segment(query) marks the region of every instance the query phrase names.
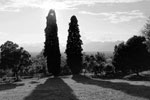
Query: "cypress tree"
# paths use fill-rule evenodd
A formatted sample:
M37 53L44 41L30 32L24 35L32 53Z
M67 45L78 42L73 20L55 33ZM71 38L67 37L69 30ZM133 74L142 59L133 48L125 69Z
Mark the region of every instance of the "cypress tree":
M60 55L61 57L59 46L59 42L57 34L58 29L57 27L56 20L56 16L55 11L51 9L49 12L48 16L47 17L47 25L45 29L45 38L46 36L45 44L44 55L47 59L47 62L48 72L53 74L54 76L58 76L60 72Z
M67 42L66 49L65 53L67 54L67 64L70 68L72 72L72 74L79 74L81 72L82 66L82 55L83 57L82 50L83 50L81 46L83 44L81 39L79 38L81 37L79 33L80 32L79 29L78 21L76 17L77 16L72 16L71 18L71 22L69 23L68 38Z

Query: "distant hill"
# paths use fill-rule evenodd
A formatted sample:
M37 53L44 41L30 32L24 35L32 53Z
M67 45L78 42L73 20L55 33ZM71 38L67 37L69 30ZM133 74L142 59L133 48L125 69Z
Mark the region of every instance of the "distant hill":
M114 50L114 46L117 45L123 41L108 42L103 42L97 41L95 42L91 41L87 43L84 43L82 47L83 47L83 52L103 52L108 54L113 52ZM24 47L24 49L30 52L32 56L35 56L41 52L44 47L44 43L35 43L33 44L20 44L20 46ZM60 44L60 49L63 54L64 52L66 47L61 45Z
M117 45L123 41L116 41L114 42L91 42L83 45L83 48L85 52L99 52L97 51L104 52L113 52L114 50L115 45Z
M29 52L31 55L31 57L35 57L41 52Z
M113 51L99 51L97 52L101 53L105 54L105 57L108 58L112 57L113 55ZM90 55L94 55L98 53L96 52L84 52L85 54Z

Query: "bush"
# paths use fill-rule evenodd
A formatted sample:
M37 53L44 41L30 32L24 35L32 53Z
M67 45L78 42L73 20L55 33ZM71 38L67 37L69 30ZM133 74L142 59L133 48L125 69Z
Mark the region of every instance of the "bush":
M61 68L61 75L71 75L72 74L70 69L69 66L65 65L62 67Z
M93 73L94 73L95 76L101 75L103 73L103 69L106 62L106 59L105 54L101 53L97 52L99 53L97 53L94 55L88 55L84 53L83 58L83 68L87 71Z
M103 69L105 73L106 76L113 76L115 73L115 68L111 63L107 63L106 65L105 63L104 69Z
M125 75L129 74L130 72L137 73L135 74L139 75L139 72L144 71L149 69L149 65L150 65L149 61L150 57L150 53L148 51L146 43L145 45L146 39L144 37L140 36L134 36L129 39L128 40L126 43L122 43L117 46L115 46L113 61L114 67L115 65L116 72L121 72Z

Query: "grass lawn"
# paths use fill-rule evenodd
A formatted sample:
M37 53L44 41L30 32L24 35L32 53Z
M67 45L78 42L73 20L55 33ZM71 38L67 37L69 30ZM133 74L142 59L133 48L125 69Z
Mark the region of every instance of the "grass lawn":
M0 100L150 100L150 81L124 80L119 79L107 80L97 79L93 79L83 76L63 76L65 77L54 78L52 77L39 79L39 80L35 78L29 79L25 79L21 82L12 83L4 84L0 84Z

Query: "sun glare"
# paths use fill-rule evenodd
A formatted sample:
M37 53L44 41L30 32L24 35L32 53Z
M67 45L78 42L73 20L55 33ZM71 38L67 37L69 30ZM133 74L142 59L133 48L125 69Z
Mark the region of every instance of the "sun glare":
M69 7L63 2L58 2L54 1L56 2L52 1L50 2L49 0L48 2L44 2L42 5L42 9L43 8L46 10L53 9L58 10L67 9Z

